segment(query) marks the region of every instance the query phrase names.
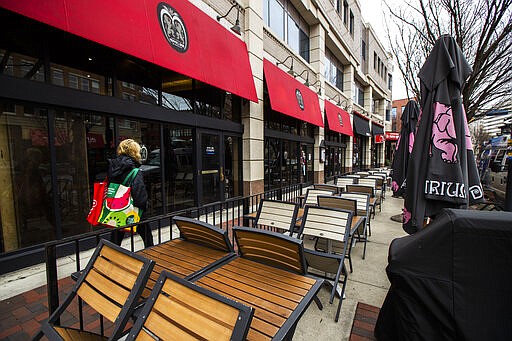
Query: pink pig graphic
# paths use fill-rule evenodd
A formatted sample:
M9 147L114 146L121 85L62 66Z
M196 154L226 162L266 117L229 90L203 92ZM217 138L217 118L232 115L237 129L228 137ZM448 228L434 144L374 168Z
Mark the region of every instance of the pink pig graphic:
M441 158L448 163L458 163L457 157L458 147L455 142L456 137L455 128L453 120L452 107L439 103L434 103L434 119L432 129L432 136L431 143L441 151ZM432 156L432 145L430 147L430 156Z
M411 218L412 215L411 212L408 211L407 208L404 207L403 210L403 223L405 224L409 222Z

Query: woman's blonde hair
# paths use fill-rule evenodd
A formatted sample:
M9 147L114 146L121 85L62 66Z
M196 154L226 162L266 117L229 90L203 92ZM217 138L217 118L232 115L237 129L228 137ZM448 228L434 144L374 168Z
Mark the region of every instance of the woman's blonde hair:
M141 148L139 144L135 141L132 139L125 139L119 143L119 145L117 149L117 155L124 155L128 156L132 158L136 161L140 163L141 161L141 156L140 152Z

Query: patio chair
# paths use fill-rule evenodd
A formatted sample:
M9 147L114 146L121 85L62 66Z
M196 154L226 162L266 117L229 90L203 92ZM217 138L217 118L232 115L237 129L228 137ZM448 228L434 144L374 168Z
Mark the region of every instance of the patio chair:
M139 317L125 340L162 340L166 339L183 340L193 339L216 340L245 340L251 323L254 312L253 308L240 303L189 282L174 275L167 271L162 271L155 286Z
M361 185L371 186L375 188L374 189L375 197L378 198L379 202L380 203L382 203L383 197L383 180L380 178L375 178L372 176L370 176L363 179L359 179L358 184ZM380 205L379 203L380 212L381 210Z
M370 230L371 232L370 209L370 196L364 193L347 192L340 194L341 199L342 198L351 200L355 200L357 209L355 215L361 216L365 217L365 223L356 230L353 234L352 238L359 242L362 241L364 242L363 256L361 257L365 260L366 246L369 234L371 236Z
M353 216L357 215L357 201L352 199L344 198L337 196L318 196L318 206L339 209L344 210L352 212ZM343 245L343 243L334 241L332 243L332 248L335 253L341 253ZM320 238L316 240L315 249L319 249L326 250L326 241ZM353 268L351 256L352 242L350 242L346 257L348 259L351 273L353 272ZM351 234L351 240L353 237Z
M335 186L336 185L326 184L313 184L313 189L325 190L332 191L333 191L335 194L339 192L339 187Z
M304 200L304 207L307 205L312 205L316 206L317 204L317 197L318 195L331 196L335 194L335 190L325 190L315 189L309 188L306 193Z
M378 180L376 182L377 188L381 190L381 197L383 201L385 199L386 185L386 181L384 176L382 175L371 175L366 178L368 179L374 179Z
M330 303L332 305L340 279L342 286L339 301L335 318L336 323L338 321L344 294L345 292L348 275L344 262L345 256L348 251L348 247L350 236L350 231L352 216L352 212L338 209L323 207L306 206L299 235L303 239L307 236L318 238L325 238L327 241L327 250L320 250L304 249L306 261L308 266L308 273L333 281L333 286L330 297ZM343 245L341 253L337 254L332 253L331 244L334 241L342 241Z
M210 224L195 219L179 216L177 216L172 219L176 224L180 232L180 237L185 240L191 242L229 253L233 253L234 249L229 240L228 234L226 230L220 229Z
M379 199L375 194L375 188L371 186L367 185L353 184L355 185L347 185L347 192L351 192L369 194L371 199L370 206L371 210L370 211L372 217L375 218L376 208L377 205L380 208L381 203Z
M367 171L358 171L354 173L361 176L361 177L365 177L371 174Z
M296 222L299 205L295 203L274 200L262 199L258 208L255 224L259 228L275 230L281 233L288 233L291 237L293 234Z
M337 191L340 193L346 191L346 185L353 184L355 183L356 179L357 178L352 177L348 177L342 176L344 177L339 177L335 179L335 185L342 190Z
M154 262L122 248L106 240L101 240L90 260L71 291L64 301L42 326L42 331L49 340L85 340L108 339L102 335L83 330L83 321L80 321L80 329L61 325L59 319L73 301L75 297L79 297L94 310L113 323L113 331L108 340L117 340L122 336L125 327L131 316L154 266Z

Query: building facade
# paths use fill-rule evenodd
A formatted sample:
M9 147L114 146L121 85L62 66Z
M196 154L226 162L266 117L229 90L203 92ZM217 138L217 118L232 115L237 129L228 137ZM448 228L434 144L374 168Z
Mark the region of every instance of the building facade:
M0 0L2 35L0 39L0 81L1 221L1 251L3 255L37 246L41 243L92 230L85 220L90 207L93 184L105 178L109 158L114 157L117 144L125 138L133 138L143 145L142 171L150 199L147 217L299 183L309 184L327 181L350 171L385 166L384 136L390 111L392 61L371 27L363 22L359 1L304 0L182 1L126 1L123 8L99 1L90 1L79 4L67 1L38 3Z

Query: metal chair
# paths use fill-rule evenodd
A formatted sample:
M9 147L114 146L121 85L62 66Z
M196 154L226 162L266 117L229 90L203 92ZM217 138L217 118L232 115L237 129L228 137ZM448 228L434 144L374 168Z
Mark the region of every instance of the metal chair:
M148 300L143 308L137 320L126 339L130 341L135 340L174 339L178 340L193 339L216 340L245 340L254 314L254 309L219 294L198 286L167 271L163 271L159 277Z
M336 323L338 321L347 281L348 275L344 262L345 256L348 251L348 247L350 236L350 230L352 218L352 213L348 211L324 207L306 206L299 236L302 240L305 236L327 239L327 250L322 250L304 249L306 261L308 268L308 273L325 278L332 281L333 286L330 297L330 302L332 305L340 280L342 285L339 301L335 318ZM343 241L343 246L340 254L331 253L332 241Z
M288 232L291 237L293 234L296 222L299 205L295 203L273 200L264 199L260 201L255 222L255 226L265 229L269 228L272 230L276 230L281 233L286 233Z
M60 320L62 315L73 301L76 296L86 303L94 310L114 324L112 334L107 340L117 340L123 335L124 329L136 306L153 268L154 262L120 247L106 240L101 240L90 260L71 291L64 301L42 326L42 331L49 340L80 340L107 339L103 335L103 329L100 335L83 329L83 319L79 321L80 329L61 325Z

